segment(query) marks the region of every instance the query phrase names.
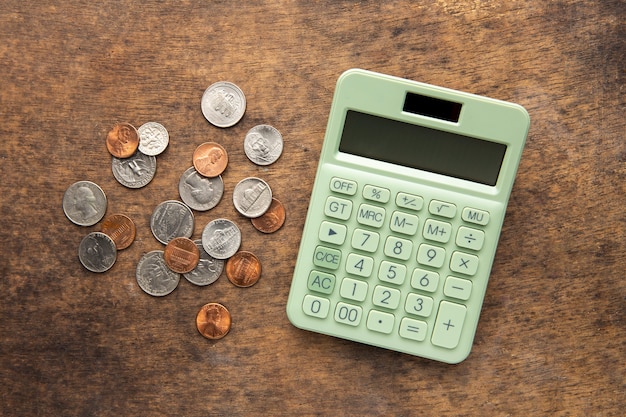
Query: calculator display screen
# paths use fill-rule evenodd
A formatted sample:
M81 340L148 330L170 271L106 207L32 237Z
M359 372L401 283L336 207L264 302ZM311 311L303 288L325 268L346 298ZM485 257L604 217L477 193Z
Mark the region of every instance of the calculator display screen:
M492 186L496 184L507 145L434 129L350 110L347 114L338 151L364 157L476 182Z

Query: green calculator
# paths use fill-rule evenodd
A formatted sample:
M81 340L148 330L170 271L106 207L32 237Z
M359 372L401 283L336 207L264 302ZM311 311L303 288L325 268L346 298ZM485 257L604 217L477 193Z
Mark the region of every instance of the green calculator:
M359 69L351 69L341 75L337 83L288 299L287 312L290 321L299 328L448 363L462 362L470 353L508 201L529 127L529 116L524 108L515 104Z

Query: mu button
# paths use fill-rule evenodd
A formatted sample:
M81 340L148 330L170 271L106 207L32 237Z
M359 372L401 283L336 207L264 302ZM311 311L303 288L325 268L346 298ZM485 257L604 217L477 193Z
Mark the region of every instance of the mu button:
M321 241L337 245L340 245L344 243L346 236L347 230L346 226L339 224L326 221L323 221L320 227L318 236Z

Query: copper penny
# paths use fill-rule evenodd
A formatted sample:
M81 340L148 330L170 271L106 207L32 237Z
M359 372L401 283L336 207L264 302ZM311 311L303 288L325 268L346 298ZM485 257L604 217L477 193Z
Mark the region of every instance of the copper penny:
M198 313L196 319L196 325L198 330L205 338L214 340L223 338L229 331L231 326L231 316L227 308L218 303L208 303L203 306Z
M101 231L110 237L115 243L117 250L127 249L134 241L136 234L136 228L134 222L128 216L121 214L114 214L108 217L102 222Z
M259 260L253 253L245 251L240 251L227 260L225 268L228 279L237 287L249 287L255 284L259 279L261 275L261 265Z
M193 165L197 172L206 177L216 177L223 173L228 164L228 156L225 149L220 144L213 142L205 142L197 147L193 154Z
M177 237L168 242L164 251L164 259L167 266L173 271L179 273L187 273L193 270L198 264L200 257L200 253L198 248L195 243L191 239L184 237Z
M139 144L139 136L138 132L134 126L128 123L117 123L108 133L106 139L106 145L109 152L114 156L118 158L128 158L136 152Z
M253 226L258 230L264 233L272 233L281 228L285 221L286 215L284 206L279 200L272 198L271 204L267 211L262 216L251 219Z

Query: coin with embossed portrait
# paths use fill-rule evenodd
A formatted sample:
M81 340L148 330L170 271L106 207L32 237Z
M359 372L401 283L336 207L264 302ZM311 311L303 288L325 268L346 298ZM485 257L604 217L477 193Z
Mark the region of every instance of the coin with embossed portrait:
M95 224L102 219L106 211L107 205L107 199L103 190L96 184L90 181L78 181L69 186L65 192L62 203L64 212L68 219L74 223L81 226L90 226Z
M135 127L129 123L117 123L108 133L106 139L106 145L108 150L114 157L121 158L127 158L133 155L137 149L139 144L139 135Z
M247 157L255 164L263 166L273 164L280 156L283 149L283 140L282 136L278 130L270 125L263 124L255 126L249 130L244 139L244 150Z
M254 177L250 177L242 180L236 185L233 194L233 203L238 212L248 218L255 218L264 214L270 206L272 201L272 192L270 187L266 182L259 178Z
M83 266L90 271L99 273L104 272L110 269L116 261L117 251L115 244L109 236L100 232L92 232L83 238L79 246L79 259Z
M169 294L176 289L180 280L180 275L167 267L164 258L164 251L156 250L146 253L139 261L136 270L136 279L139 286L146 293L153 296L164 296Z
M228 155L224 147L217 143L213 142L205 142L197 147L194 152L192 158L194 167L198 173L206 177L216 177L223 173L228 164Z
M161 243L166 244L171 240L177 237L191 237L194 229L194 215L190 208L181 202L174 200L168 200L158 205L153 212L150 223L151 230L156 239Z
M217 303L207 303L197 312L196 321L197 328L201 335L208 339L214 340L223 338L229 331L231 327L231 315L227 308L221 304Z
M193 209L199 211L204 211L212 209L218 204L222 197L224 190L224 184L221 176L210 178L201 175L196 171L194 167L189 167L181 176L179 182L179 193L183 202Z
M112 172L116 180L121 184L128 188L135 189L141 188L145 186L154 178L156 171L156 158L153 156L148 156L137 150L135 154L128 158L112 158Z
M227 259L236 253L240 246L241 242L241 232L235 223L227 219L216 219L209 222L205 227L202 234L202 243L205 250L208 254L217 259Z
M208 121L215 126L224 128L233 126L240 121L244 114L246 109L246 99L244 93L238 86L233 83L224 81L220 81L213 84L208 87L203 94L201 101L201 109L203 114Z
M146 122L137 129L139 136L139 151L146 155L152 156L156 156L165 151L169 143L169 134L166 128L162 124L155 122Z

